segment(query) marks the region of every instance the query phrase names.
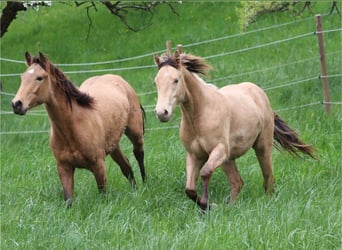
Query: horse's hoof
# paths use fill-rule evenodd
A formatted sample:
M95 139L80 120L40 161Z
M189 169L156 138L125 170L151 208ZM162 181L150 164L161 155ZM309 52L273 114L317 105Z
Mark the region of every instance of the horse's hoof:
M214 209L218 208L218 204L214 203L213 203L211 204L210 204L209 208L210 210L214 210Z
M214 209L218 208L218 204L214 203L211 204L206 207L207 208L201 207L200 209L200 213L201 215L205 215L206 213L212 210L216 210Z
M69 210L72 206L73 201L70 197L70 199L67 199L65 203L66 203L66 206Z
M228 195L226 198L226 203L228 206L231 202L232 203L231 195Z

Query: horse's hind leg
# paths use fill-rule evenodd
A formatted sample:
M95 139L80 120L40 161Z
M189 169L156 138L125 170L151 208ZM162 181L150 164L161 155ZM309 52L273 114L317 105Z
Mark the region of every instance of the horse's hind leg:
M142 129L138 129L134 130L133 131L131 127L129 128L127 128L126 133L127 136L132 143L133 145L133 152L136 159L139 165L141 176L143 181L147 180L146 179L145 167L144 162L144 150L143 145L144 141L143 137L143 133ZM134 132L136 131L141 131L139 132Z
M118 146L117 149L111 153L110 154L112 158L119 166L124 176L129 180L133 187L134 186L136 185L133 172L128 160L123 154L120 148Z
M260 135L255 144L253 147L255 151L257 158L261 168L264 180L264 188L266 192L266 193L271 194L274 192L274 178L273 174L272 157L273 138L271 134L271 136L264 136Z
M231 192L230 196L227 198L227 202L234 202L236 199L240 191L244 184L244 183L241 177L240 176L234 160L229 160L231 161L225 162L223 163L221 167L224 172L225 173L230 184Z

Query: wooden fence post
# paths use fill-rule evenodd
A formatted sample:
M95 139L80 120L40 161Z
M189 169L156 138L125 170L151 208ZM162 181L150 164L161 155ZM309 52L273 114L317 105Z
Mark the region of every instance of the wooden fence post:
M324 42L322 29L321 16L319 13L317 16L316 14L316 31L320 53L321 70L321 74L320 78L322 79L322 83L323 89L324 100L323 102L325 106L325 112L328 113L330 112L330 96L329 89L328 76L326 64L325 55Z

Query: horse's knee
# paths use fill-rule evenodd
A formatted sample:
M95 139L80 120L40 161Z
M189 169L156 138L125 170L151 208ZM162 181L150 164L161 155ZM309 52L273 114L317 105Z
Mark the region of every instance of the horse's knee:
M212 175L213 171L209 168L207 167L203 167L200 172L200 175L203 181L206 181L210 179Z

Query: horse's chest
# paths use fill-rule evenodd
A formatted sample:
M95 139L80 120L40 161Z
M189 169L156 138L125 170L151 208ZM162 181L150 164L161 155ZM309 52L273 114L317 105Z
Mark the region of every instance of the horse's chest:
M68 149L70 150L64 150L56 151L55 154L56 159L61 162L66 163L75 167L79 167L86 168L91 165L95 162L95 159L90 155L86 155L82 152L78 150L72 150Z
M95 163L98 155L97 149L93 148L88 144L70 144L66 143L62 144L57 141L52 140L51 145L52 150L57 161L62 162L66 164L71 165L74 167L87 168Z

